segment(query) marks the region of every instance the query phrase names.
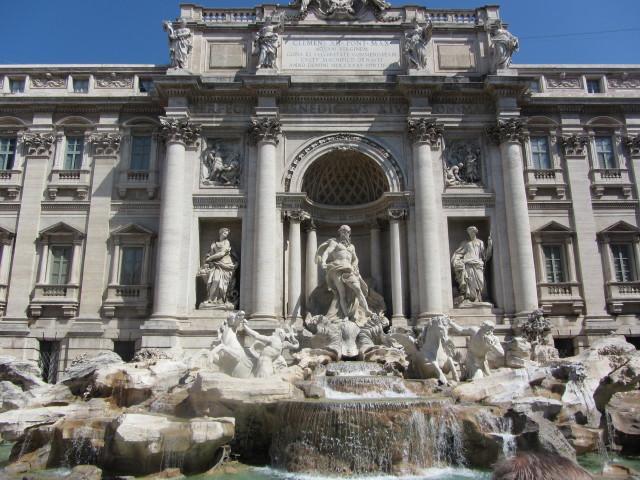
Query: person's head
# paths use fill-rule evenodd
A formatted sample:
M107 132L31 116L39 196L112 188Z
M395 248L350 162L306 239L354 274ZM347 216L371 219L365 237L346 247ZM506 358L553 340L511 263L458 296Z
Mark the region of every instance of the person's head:
M468 234L471 239L475 239L478 233L478 229L474 226L471 226L466 229L466 230Z
M181 18L178 19L178 24L180 27L181 28L185 28L187 24L186 19L181 17Z
M229 235L230 231L229 228L224 227L220 229L219 230L219 238L222 240L227 239Z
M512 457L503 459L494 466L492 480L591 480L594 478L590 474L570 459L554 454L542 452L522 452Z
M350 241L351 229L348 225L343 225L339 227L338 231L340 238L340 239Z
M495 326L493 322L489 320L484 320L486 321L483 321L480 328L483 333L488 334L493 333Z

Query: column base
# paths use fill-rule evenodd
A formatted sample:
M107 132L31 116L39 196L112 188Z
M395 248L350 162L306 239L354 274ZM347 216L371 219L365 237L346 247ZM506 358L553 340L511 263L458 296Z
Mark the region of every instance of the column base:
M255 313L249 316L249 326L252 328L262 330L272 330L279 327L283 326L282 320L276 316L271 314L259 313Z
M432 318L436 316L444 314L444 312L422 312L420 313L419 313L416 319L416 323L418 324L423 323L430 320Z
M403 328L405 329L409 327L407 318L403 315L394 315L391 317L391 321L392 327L397 328Z

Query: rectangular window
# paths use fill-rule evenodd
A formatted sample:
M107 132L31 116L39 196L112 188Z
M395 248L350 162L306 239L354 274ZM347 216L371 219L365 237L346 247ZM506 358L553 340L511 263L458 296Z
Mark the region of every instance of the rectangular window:
M596 152L599 168L604 169L610 169L617 168L616 163L615 155L614 155L612 138L608 136L595 137Z
M58 372L58 364L60 356L61 345L61 341L39 340L39 365L41 369L43 381L51 384L56 383Z
M13 169L15 159L16 143L16 138L8 138L0 138L0 170L9 170Z
M145 79L141 78L139 81L139 91L142 93L150 93L153 89L153 81L150 79Z
M529 84L529 88L532 93L540 93L540 82L537 78L536 80L532 80Z
M89 87L89 80L87 79L81 79L83 78L78 79L74 78L73 81L73 89L74 93L88 93Z
M122 341L114 340L114 352L120 356L124 362L128 362L132 361L135 355L135 341Z
M551 283L563 283L565 280L563 256L563 249L561 245L543 245L543 250L545 261L546 282Z
M611 244L611 250L613 259L615 278L617 282L631 282L635 280L635 274L633 264L634 261L631 244Z
M149 168L151 148L151 136L132 136L131 160L130 169L133 170L148 170Z
M13 93L23 93L25 89L25 80L23 79L11 79L9 80L10 92Z
M549 146L548 137L544 136L535 136L531 138L531 145L533 165L535 169L542 170L547 170L552 168Z
M82 160L84 145L84 137L67 137L67 145L64 166L64 170L76 170L81 168L82 164Z
M598 79L587 79L587 89L588 93L601 93L601 89L600 80Z
M142 280L142 268L144 247L122 247L122 253L120 271L120 285L140 285Z
M72 246L50 246L49 273L49 284L54 285L63 285L68 283L72 256Z

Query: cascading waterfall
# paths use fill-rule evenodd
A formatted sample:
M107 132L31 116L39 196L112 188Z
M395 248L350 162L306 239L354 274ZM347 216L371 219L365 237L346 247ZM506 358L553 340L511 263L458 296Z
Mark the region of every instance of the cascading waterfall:
M513 422L511 418L495 416L488 412L484 411L480 411L478 414L478 419L483 428L492 435L501 438L502 442L502 453L504 457L510 457L516 454L517 449L516 440L516 436L512 433L513 429Z
M94 447L94 442L101 442L100 432L96 432L91 426L78 426L73 432L70 448L65 453L65 465L69 467L79 465L96 464L102 449Z
M325 389L325 397L331 399L363 398L400 397L414 397L415 395L407 389L402 378L390 376L385 377L377 376L330 376L318 378L318 384Z

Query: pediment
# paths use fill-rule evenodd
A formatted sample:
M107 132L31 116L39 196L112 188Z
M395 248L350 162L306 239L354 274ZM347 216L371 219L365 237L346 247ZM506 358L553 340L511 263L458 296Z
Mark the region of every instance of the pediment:
M42 237L57 235L70 235L76 237L84 237L84 232L81 231L69 225L64 222L59 222L44 229L39 232L39 236Z
M574 233L572 229L555 221L551 221L534 231L534 233L565 233L567 234Z
M111 231L111 234L115 236L120 235L137 235L152 236L156 233L148 229L139 225L131 223L118 227Z
M640 228L639 228L624 221L620 221L601 231L600 234L622 234L622 233L626 234L633 233L635 234L640 233Z

